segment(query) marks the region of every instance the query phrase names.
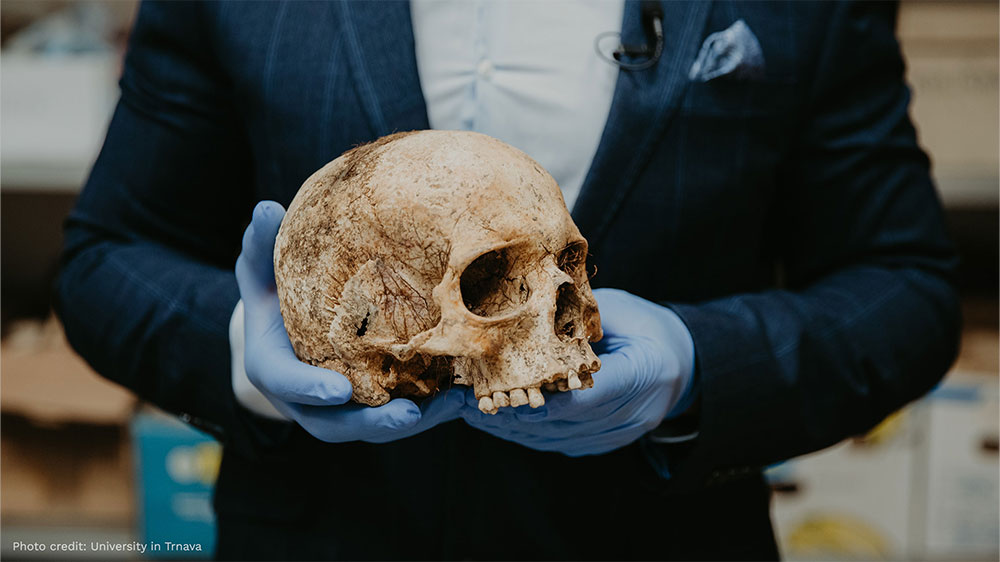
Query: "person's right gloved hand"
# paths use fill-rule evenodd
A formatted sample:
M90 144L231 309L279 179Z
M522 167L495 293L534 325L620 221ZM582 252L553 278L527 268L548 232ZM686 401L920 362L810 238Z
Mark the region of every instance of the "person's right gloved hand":
M340 373L307 364L297 359L285 329L275 285L273 262L273 249L276 236L285 211L281 205L272 201L262 201L256 206L251 223L244 233L242 252L236 262L235 272L245 312L245 369L248 378L283 416L296 422L314 437L326 442L344 442L358 440L373 442L387 442L414 435L446 421L458 418L464 402L464 391L450 390L425 400L420 407L409 399L395 399L377 408L349 403L353 389L348 379Z

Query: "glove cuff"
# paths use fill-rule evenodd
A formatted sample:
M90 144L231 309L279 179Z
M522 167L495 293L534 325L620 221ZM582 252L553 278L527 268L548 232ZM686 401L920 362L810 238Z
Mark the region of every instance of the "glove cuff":
M672 350L678 366L678 377L676 388L678 397L665 416L663 420L670 420L676 418L686 412L696 399L698 394L698 388L696 376L696 358L694 342L691 333L679 315L668 305L663 305L664 319L666 327L671 336Z
M263 394L253 384L249 379L246 373L244 361L245 344L244 313L244 305L242 299L236 303L229 325L229 336L231 355L231 368L232 388L239 404L249 411L262 417L274 420L289 421L287 417L280 413Z

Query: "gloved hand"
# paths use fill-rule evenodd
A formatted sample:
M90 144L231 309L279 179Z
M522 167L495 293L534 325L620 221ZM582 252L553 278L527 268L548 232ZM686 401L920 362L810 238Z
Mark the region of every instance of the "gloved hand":
M594 388L546 395L546 405L534 410L527 406L501 409L495 416L479 412L474 394L468 390L462 417L471 425L498 437L538 450L559 452L572 456L606 453L629 444L656 427L666 418L678 415L685 410L693 399L694 346L689 332L677 315L670 309L620 290L599 289L594 291L600 309L604 338L593 345L602 362L601 370L593 375Z
M283 416L298 423L311 435L326 442L343 442L357 440L373 442L387 442L417 434L440 423L458 418L464 402L464 391L453 389L423 401L420 407L408 399L395 399L382 406L372 407L351 403L352 385L342 374L300 362L295 355L282 319L274 278L273 249L276 236L285 211L281 205L272 201L262 201L255 208L252 221L244 233L242 252L236 262L236 277L245 310L245 370L249 379Z

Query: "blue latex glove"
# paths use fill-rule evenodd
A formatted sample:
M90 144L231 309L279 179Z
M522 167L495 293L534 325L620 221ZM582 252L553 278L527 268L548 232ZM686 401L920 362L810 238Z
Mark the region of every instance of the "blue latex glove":
M602 362L601 370L593 375L594 388L546 395L546 405L534 410L526 406L502 409L495 416L479 412L474 394L468 392L462 414L467 423L493 435L537 450L554 451L574 456L606 453L632 443L664 421L684 411L694 398L693 386L694 348L692 339L685 325L672 310L620 290L600 289L594 291L600 309L604 338L593 345Z
M443 422L458 418L464 403L464 391L454 389L423 401L420 407L408 399L395 399L377 408L349 403L353 386L343 374L300 362L295 355L287 334L281 314L275 286L273 263L273 248L278 229L285 212L281 205L272 201L262 201L255 208L252 221L244 233L242 252L236 262L236 277L245 309L245 367L248 378L285 417L295 421L314 437L327 442L342 442L358 440L373 442L387 442L413 435Z

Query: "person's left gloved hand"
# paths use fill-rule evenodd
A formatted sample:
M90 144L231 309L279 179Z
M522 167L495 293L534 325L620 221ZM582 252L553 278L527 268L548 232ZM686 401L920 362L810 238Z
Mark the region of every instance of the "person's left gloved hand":
M470 389L462 415L467 423L495 436L538 450L559 452L572 456L606 453L632 443L656 427L665 419L683 412L693 399L694 346L689 332L677 315L670 309L620 290L600 289L594 291L601 315L604 338L593 345L602 362L601 370L593 375L594 388L547 394L545 406L533 410L526 406L502 409L495 416L478 411L478 402Z

